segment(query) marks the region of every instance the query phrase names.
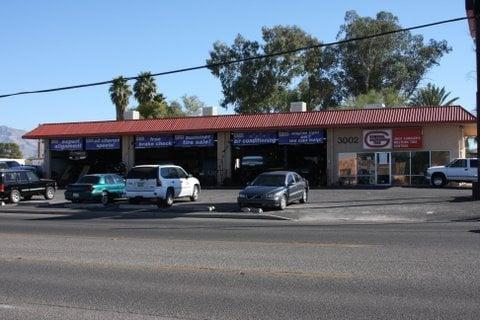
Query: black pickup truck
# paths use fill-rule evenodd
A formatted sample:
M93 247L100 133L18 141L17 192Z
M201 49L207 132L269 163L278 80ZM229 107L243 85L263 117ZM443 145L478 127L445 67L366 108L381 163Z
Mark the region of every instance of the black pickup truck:
M50 200L54 198L57 186L55 180L39 179L37 175L30 170L14 169L0 169L0 199L8 198L11 203L17 203L22 199L29 200L35 195L42 195L45 199Z

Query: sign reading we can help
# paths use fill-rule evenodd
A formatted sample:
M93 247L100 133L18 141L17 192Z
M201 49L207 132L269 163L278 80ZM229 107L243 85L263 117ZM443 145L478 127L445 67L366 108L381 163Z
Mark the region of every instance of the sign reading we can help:
M393 148L422 148L423 146L422 132L422 128L398 128L393 130Z
M392 149L392 129L376 129L374 130L363 130L363 149Z

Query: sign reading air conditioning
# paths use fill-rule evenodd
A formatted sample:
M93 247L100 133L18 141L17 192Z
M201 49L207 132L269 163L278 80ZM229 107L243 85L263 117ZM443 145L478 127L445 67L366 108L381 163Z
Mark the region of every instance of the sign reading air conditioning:
M376 129L374 130L363 130L363 149L392 149L392 129Z

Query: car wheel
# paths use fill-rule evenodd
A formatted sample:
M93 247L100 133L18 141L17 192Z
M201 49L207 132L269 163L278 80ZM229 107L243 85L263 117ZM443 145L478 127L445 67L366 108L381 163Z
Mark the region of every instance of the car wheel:
M197 201L199 196L199 189L198 185L195 185L193 191L192 196L190 198L191 201Z
M101 203L105 206L107 206L110 202L110 197L108 193L109 192L103 192L101 198Z
M54 198L55 194L55 189L52 187L48 187L45 189L44 198L47 200L52 200Z
M173 205L174 199L174 193L172 189L168 189L166 195L164 202L165 206L167 207L171 207Z
M32 195L27 195L23 197L24 200L28 200L27 201L32 199Z
M20 201L21 195L19 191L17 190L12 190L10 193L9 199L11 203L18 203Z
M437 187L443 187L446 183L447 181L444 175L439 173L435 173L437 174L433 174L431 178L431 182L432 186Z
M280 199L279 207L278 207L280 210L284 210L287 206L287 199L286 195L283 195Z
M308 200L308 191L305 189L304 188L302 195L301 200L300 198L300 203L306 203Z

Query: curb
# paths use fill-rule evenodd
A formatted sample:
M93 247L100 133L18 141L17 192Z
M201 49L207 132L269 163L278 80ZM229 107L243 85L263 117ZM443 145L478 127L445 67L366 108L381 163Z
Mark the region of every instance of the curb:
M185 213L165 212L149 210L150 209L138 209L131 212L122 210L116 212L119 214L152 213L157 214L163 218L181 218L185 217L190 218L207 218L230 219L240 219L273 220L292 220L292 219L285 217L267 214L256 214L234 213L219 213L207 212ZM17 209L19 208L10 208L1 212L6 213L33 214L43 214L66 215L71 215L73 216L85 212L79 211L75 211L79 209L64 210L60 209L36 208L42 210L37 210L34 212L25 208ZM111 210L106 210L103 212L107 212Z

